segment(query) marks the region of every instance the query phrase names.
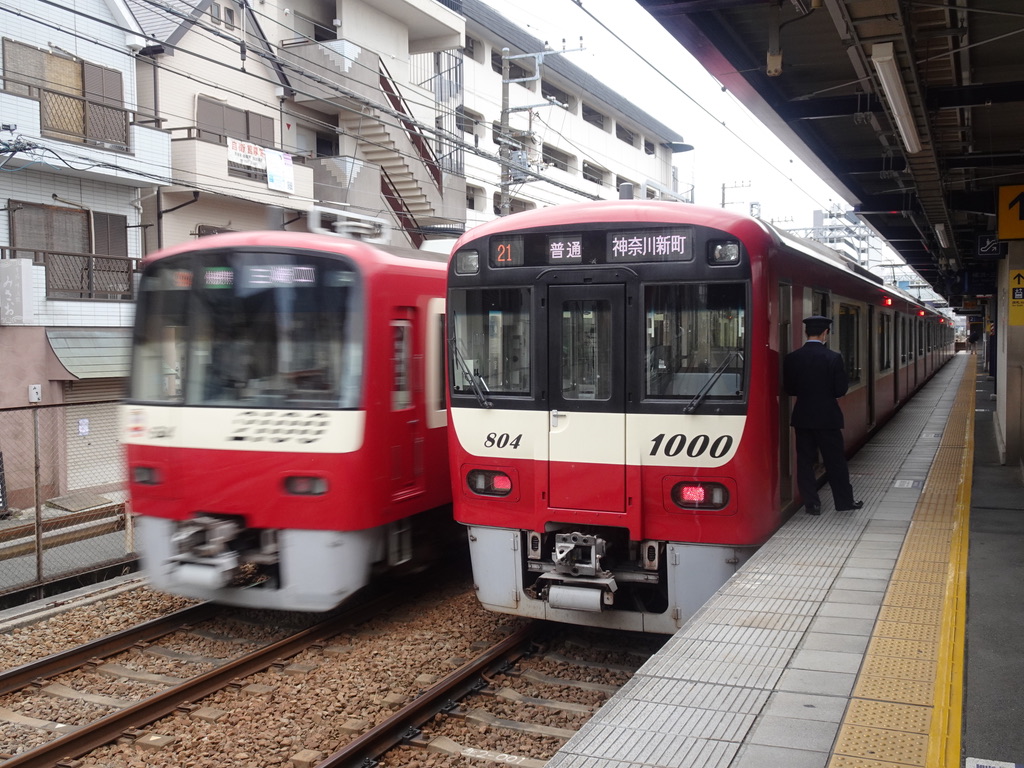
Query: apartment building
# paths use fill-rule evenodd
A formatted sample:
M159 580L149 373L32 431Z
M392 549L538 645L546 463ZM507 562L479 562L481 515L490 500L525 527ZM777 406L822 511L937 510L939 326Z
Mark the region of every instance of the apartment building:
M464 104L459 111L459 129L476 151L467 151L467 225L477 224L505 213L587 199L614 199L623 185L630 183L633 197L657 199L688 199L677 192L673 154L690 148L677 133L608 88L572 62L573 54L547 51L546 45L481 0L462 0L466 23ZM508 110L503 110L503 89L507 90ZM507 149L507 158L500 158L503 143ZM508 85L503 84L506 65Z
M119 396L127 368L128 330L133 314L135 262L153 244L141 216L142 200L167 183L170 165L170 136L157 128L138 104L134 53L145 45L140 29L121 0L84 0L68 8L26 0L15 9L1 9L0 136L0 317L0 359L5 376L0 381L0 408Z
M461 225L464 198L460 165L452 159L450 145L421 127L442 124L441 114L453 112L456 95L435 88L436 72L413 71L410 60L418 54L430 54L430 64L462 46L464 20L445 3L427 0L256 2L127 0L150 42L139 54L140 99L151 106L159 125L172 136L172 183L146 202L144 216L153 226L158 247L217 232L271 227L301 230L336 227L393 244L418 246L434 226L454 222Z

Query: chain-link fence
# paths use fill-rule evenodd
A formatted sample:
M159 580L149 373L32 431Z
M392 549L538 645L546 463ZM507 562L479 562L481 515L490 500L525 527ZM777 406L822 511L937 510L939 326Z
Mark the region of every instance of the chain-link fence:
M119 440L117 401L0 410L0 595L134 559L128 503L124 450Z

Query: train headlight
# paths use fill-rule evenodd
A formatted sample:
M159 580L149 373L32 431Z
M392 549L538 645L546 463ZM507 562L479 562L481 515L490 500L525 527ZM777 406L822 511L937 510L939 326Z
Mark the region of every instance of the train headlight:
M507 496L512 492L512 481L509 475L501 471L493 470L474 469L467 473L466 479L467 485L471 491L477 494L502 497Z
M285 489L288 494L302 496L317 496L327 494L328 486L326 479L322 477L310 476L290 476L285 479Z
M465 275L477 274L479 271L479 253L475 250L460 250L455 257L455 268L456 274Z
M721 510L729 503L729 491L723 484L712 482L688 482L678 482L672 487L671 494L672 501L681 508L691 510Z
M161 474L155 467L139 466L134 466L132 469L132 479L134 483L142 485L148 485L152 486L162 484L162 479Z
M740 263L741 248L739 242L729 241L709 242L708 263L714 265L730 265Z

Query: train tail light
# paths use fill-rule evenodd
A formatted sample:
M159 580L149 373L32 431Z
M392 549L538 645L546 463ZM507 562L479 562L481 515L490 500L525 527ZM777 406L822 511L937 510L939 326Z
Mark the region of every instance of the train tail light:
M509 475L501 471L493 470L474 469L469 472L466 477L467 484L470 490L477 494L502 497L510 495L512 489L512 481Z
M721 510L729 503L729 491L723 484L712 482L680 482L673 486L671 493L672 501L681 508L691 510Z
M300 496L318 496L326 494L328 488L327 481L324 477L308 476L290 476L285 479L285 489L288 494Z

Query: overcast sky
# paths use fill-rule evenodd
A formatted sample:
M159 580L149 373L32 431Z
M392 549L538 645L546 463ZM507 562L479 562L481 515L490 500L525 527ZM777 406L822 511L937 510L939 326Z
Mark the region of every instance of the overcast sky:
M850 207L726 92L661 26L631 0L483 0L505 16L556 50L576 48L585 48L566 57L683 136L696 149L675 156L681 188L693 183L695 203L720 207L724 193L727 208L749 214L751 203L760 203L760 217L788 228L811 227L813 210Z

